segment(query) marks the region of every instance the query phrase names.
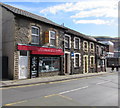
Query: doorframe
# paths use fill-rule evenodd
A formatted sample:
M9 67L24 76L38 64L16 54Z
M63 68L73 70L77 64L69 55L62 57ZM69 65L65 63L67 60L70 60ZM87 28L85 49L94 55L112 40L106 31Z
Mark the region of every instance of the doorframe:
M86 74L88 73L88 55L84 55L83 58L83 73ZM87 72L85 72L85 57L87 57Z
M27 74L26 78L20 78L20 51L23 51L21 50L19 51L18 52L18 73L19 71L18 75L18 79L24 79L28 78L28 63L29 65L28 61L29 62L28 56L29 58L29 52L27 50Z
M65 62L64 62L64 74L70 74L71 72L70 73L71 61L71 56L70 55L71 53L67 51L65 51L64 56L64 61L65 61L65 54L67 54L67 56L68 66L67 67L68 73L65 73L65 65L66 67Z

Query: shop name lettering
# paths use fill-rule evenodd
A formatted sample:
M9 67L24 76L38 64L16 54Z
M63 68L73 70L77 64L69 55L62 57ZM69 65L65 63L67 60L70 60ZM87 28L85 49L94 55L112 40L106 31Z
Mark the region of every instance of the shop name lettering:
M46 52L51 52L52 53L53 52L62 53L62 49L57 49L47 48L43 48L32 46L30 46L18 45L18 49L21 50L29 50L33 51Z
M39 48L38 51L39 51L43 52L41 51L48 52L62 52L62 50L60 49L45 49Z

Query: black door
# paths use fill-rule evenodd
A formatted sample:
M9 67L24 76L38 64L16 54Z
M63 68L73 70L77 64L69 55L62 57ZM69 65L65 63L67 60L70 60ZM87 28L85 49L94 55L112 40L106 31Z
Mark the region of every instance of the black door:
M68 57L66 53L65 55L65 73L68 73L68 68L67 61L67 57Z

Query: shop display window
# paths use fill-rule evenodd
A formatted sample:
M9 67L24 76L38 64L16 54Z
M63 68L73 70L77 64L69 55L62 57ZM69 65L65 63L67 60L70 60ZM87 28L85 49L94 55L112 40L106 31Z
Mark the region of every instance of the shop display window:
M60 58L58 57L39 57L39 72L46 72L59 71L60 69Z

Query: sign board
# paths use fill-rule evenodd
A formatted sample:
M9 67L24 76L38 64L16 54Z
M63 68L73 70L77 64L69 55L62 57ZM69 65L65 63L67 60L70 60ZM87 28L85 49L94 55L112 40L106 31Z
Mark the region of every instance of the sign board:
M39 54L52 55L64 55L64 53L62 49L58 48L49 48L34 46L22 45L18 45L18 50L24 50L31 51L31 54Z
M74 52L71 52L71 57L74 57Z

